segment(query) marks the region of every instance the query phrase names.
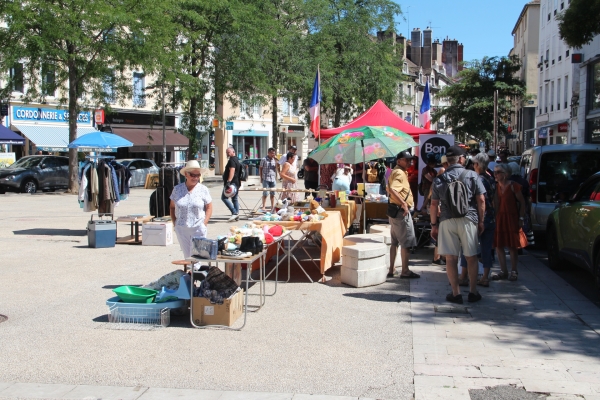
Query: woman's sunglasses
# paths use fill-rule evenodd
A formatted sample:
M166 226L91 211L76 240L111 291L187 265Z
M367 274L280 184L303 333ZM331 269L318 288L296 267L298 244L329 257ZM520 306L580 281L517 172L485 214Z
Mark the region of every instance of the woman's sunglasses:
M198 178L202 175L200 174L196 174L188 173L189 176L193 178Z

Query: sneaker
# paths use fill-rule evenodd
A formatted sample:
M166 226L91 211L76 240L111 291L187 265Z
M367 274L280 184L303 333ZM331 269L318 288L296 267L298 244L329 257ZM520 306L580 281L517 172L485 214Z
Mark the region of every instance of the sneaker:
M252 255L252 253L244 252L237 250L224 250L220 253L223 257L236 258L244 258Z
M446 264L441 258L437 260L433 260L431 264L440 265L446 265Z
M455 296L454 297L453 293L449 293L446 297L446 300L449 302L459 304L463 304L463 299L462 294L459 294Z
M234 214L226 221L229 222L233 222L238 220L239 219L239 215L238 214Z
M468 302L476 302L481 300L482 298L481 294L478 292L476 293L469 293L468 296Z

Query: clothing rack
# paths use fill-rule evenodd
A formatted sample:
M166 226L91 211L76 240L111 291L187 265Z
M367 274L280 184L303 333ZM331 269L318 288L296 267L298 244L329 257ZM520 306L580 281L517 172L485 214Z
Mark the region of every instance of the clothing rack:
M187 163L184 161L180 161L176 162L161 162L160 167L161 165L161 178L160 182L162 182L162 186L157 186L155 192L155 207L156 211L154 214L151 212L152 215L159 217L167 216L169 214L162 215L164 210L159 211L159 191L161 192L161 196L162 201L166 203L167 199L165 197L165 186L164 188L165 177L164 175L165 169L162 167L171 166L185 165Z
M98 155L86 155L85 158L91 161L96 161L99 159L115 159L115 157L114 156Z

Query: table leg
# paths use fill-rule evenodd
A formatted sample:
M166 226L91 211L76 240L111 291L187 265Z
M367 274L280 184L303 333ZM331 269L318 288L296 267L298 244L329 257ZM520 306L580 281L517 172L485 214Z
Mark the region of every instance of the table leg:
M134 224L135 224L135 243L140 243L139 234L139 222L136 221Z

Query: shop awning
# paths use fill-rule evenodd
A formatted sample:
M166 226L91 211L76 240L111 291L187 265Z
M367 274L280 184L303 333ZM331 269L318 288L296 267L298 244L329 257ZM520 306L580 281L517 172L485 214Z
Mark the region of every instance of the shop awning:
M133 143L133 147L128 148L130 152L162 152L163 148L162 131L162 127L155 127L154 129L142 128L121 128L113 127L112 132ZM165 134L166 150L170 152L173 151L184 151L188 149L189 145L189 139L172 128L165 130Z
M25 139L11 130L4 126L0 124L0 144L23 145L25 141Z
M550 122L542 126L540 126L533 129L541 130L539 129L541 129L550 127L568 122L569 122L569 119L564 119L566 120L562 120Z
M248 130L233 130L232 133L233 136L268 136L269 132L267 131L263 131L250 129Z
M18 130L32 142L35 144L38 150L51 151L68 151L67 145L69 144L69 133L68 126L39 125L13 124L12 127ZM77 127L77 133L78 137L82 135L97 131L94 127L85 126L87 127Z

